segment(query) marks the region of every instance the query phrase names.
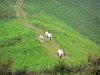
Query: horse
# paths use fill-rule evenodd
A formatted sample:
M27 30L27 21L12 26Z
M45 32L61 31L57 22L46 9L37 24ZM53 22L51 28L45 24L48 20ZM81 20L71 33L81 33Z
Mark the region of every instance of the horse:
M57 51L57 55L59 58L60 60L64 55L64 59L67 59L67 52L63 50L59 49Z
M44 31L44 33L49 40L51 41L52 37L52 34L46 31Z
M40 43L42 43L43 45L44 39L44 38L40 33L39 37Z

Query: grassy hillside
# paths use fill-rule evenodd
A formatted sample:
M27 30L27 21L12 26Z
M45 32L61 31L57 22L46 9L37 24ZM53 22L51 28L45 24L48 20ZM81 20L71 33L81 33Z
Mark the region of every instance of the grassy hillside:
M10 19L15 18L16 14L15 16L15 13L13 9L13 5L14 6L16 1L15 0L11 1L13 0L6 1L8 0L0 0L0 20L6 20L6 21Z
M70 63L71 62L75 65L79 64L82 61L87 60L88 53L89 54L93 54L100 55L100 46L99 46L93 42L94 41L99 44L99 25L97 25L97 27L93 24L94 20L92 22L91 14L96 15L97 18L99 15L99 9L96 13L95 10L92 14L92 10L94 10L94 8L92 9L91 7L91 11L86 8L85 9L82 5L81 3L86 4L88 1L77 3L77 0L74 0L74 2L67 0L68 1L62 0L54 0L50 1L46 0L25 0L24 5L22 6L28 19L28 22L34 26L37 27L38 30L47 30L53 34L53 37L56 42L60 45L62 49L66 50L68 53L68 59L64 61L66 61L66 63ZM52 67L57 61L58 60L50 56L50 54L44 46L40 44L37 34L38 32L34 29L29 29L24 27L23 24L25 23L21 23L21 21L25 22L27 19L24 20L23 16L19 16L22 18L17 18L16 16L16 19L11 18L7 19L10 21L6 21L5 19L0 20L0 61L4 61L10 59L13 61L12 68L15 69L21 69L26 68L33 69L46 68L49 66L51 66ZM9 5L7 5L11 7L8 7L7 11L12 11L14 6L15 0L12 4L12 0L8 0L11 2L11 6ZM55 53L56 49L55 51L52 50L50 51ZM48 44L48 41L46 41L45 44ZM82 23L84 24L81 24L80 20L82 20ZM93 41L92 42L89 38L91 38ZM50 49L52 48L48 46L49 50ZM82 33L86 35L84 35L80 34ZM89 5L92 6L92 3ZM84 10L83 12L83 8L84 8ZM87 13L88 15L88 16L86 15ZM98 6L99 8L99 3ZM89 16L90 13L90 18ZM93 28L92 30L90 29ZM77 5L78 3L78 7Z
M28 16L29 22L30 23L40 28L41 29L51 31L54 37L54 38L64 50L68 51L69 55L68 61L66 62L75 62L77 64L84 60L86 60L87 57L89 53L96 54L98 54L100 49L100 47L98 46L85 36L81 34L75 30L72 28L74 27L68 26L68 24L60 18L61 19L57 18L61 16L64 17L69 16L62 13L66 10L63 9L67 7L65 7L63 8L60 3L62 3L54 0L52 1L42 0L41 2L40 0L34 1L36 0L29 1L25 0L24 6L23 7L25 11ZM70 22L72 21L73 24L73 21L74 20L70 20ZM69 7L68 9L70 9ZM70 11L72 11L71 9ZM72 17L71 15L70 17ZM67 21L69 21L68 19ZM81 26L80 28L82 28ZM58 14L60 15L57 15Z
M79 31L79 32L87 37L97 44L100 45L100 28L99 30L100 26L100 9L99 11L100 5L100 1L98 0L86 0L88 1L80 0L82 1L76 0L54 0L50 1L46 0L25 0L25 5L27 8L26 10L30 11L31 14L36 13L38 10L38 13L40 9L41 10L48 14L53 16L62 21L76 30Z
M68 52L69 57L68 60L70 62L76 62L76 64L82 62L80 61L86 60L87 57L89 53L95 54L99 54L98 53L100 49L100 47L98 46L86 37L82 35L76 31L74 30L70 27L63 23L62 21L58 20L55 18L49 15L42 13L39 14L31 15L31 19L29 19L29 22L36 26L37 27L41 28L40 29L42 28L43 30L47 30L52 33L54 38L61 47Z
M15 69L21 69L25 68L34 69L44 68L48 67L48 63L52 67L56 61L52 58L51 58L49 54L44 47L42 47L36 35L37 32L36 31L31 29L25 28L17 17L15 18L11 18L6 17L2 18L4 19L0 18L1 19L3 20L0 20L0 65L2 61L3 62L7 60L11 60L13 61L12 68ZM8 6L6 10L7 12L11 12L14 11L15 1L14 2L10 0L8 1L10 1L7 6ZM3 12L4 8L3 7L1 11ZM10 17L11 17L11 15L7 15ZM6 13L5 11L4 13ZM14 13L15 15L15 12Z
M44 68L47 67L48 64L50 64L53 65L54 63L52 64L52 62L56 62L52 59L52 61L48 53L46 51L45 53L45 48L44 48L41 46L39 41L36 36L35 37L36 32L23 27L23 25L22 27L18 20L10 20L9 22L5 23L1 23L1 22L0 20L1 25L0 23L0 38L1 36L0 41L0 61L4 61L10 59L13 61L12 67L15 68L19 69L22 68L27 67L32 69L36 69L36 68L40 67ZM18 40L18 38L21 38L21 40ZM17 39L15 42L16 37Z

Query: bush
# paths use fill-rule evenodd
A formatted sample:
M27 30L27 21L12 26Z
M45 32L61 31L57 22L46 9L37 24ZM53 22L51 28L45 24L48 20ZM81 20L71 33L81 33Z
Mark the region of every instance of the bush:
M91 54L88 58L88 62L87 63L83 74L86 75L100 75L100 56L92 55Z
M6 60L8 61L0 62L0 75L10 75L11 74L11 70L10 70L12 62L12 60Z
M1 62L0 65L0 75L4 74L5 75L32 75L30 74L34 75L32 74L39 75L100 75L100 57L98 56L91 56L91 54L88 58L88 62L84 63L83 62L79 65L77 66L73 66L71 62L71 64L67 64L63 61L65 60L58 60L58 62L59 63L55 64L54 68L43 69L35 71L21 70L15 70L13 73L10 69L12 61L10 60L9 60L6 62L2 64ZM82 66L83 64L83 68Z

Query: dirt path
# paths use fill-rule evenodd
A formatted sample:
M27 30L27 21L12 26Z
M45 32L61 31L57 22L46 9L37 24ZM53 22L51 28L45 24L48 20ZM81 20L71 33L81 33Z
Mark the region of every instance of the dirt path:
M36 35L38 39L38 37L40 34L43 34L44 32L44 31L38 28L35 27L34 25L28 23L27 17L25 13L23 10L20 5L22 5L23 4L23 0L17 0L17 2L16 2L16 6L14 7L16 12L16 14L20 20L21 24L24 25L25 27L33 29L38 33ZM61 47L56 42L53 38L51 42L48 39L45 39L45 41L44 41L46 43L42 44L44 48L44 46L49 53L51 57L53 57L53 58L57 58L57 56L56 56L56 50L59 48L61 49ZM21 2L22 2L22 3ZM45 38L46 38L46 37Z

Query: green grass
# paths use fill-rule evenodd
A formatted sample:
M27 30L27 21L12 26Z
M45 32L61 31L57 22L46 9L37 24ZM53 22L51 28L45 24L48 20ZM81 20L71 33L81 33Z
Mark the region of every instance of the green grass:
M49 54L44 47L42 47L38 39L38 35L37 37L36 34L37 32L34 30L29 29L24 27L20 21L21 21L21 20L17 18L15 19L5 17L5 19L2 19L0 22L0 62L5 61L9 59L11 59L13 61L12 68L15 69L22 69L24 68L31 69L35 70L41 68L47 68L49 64L52 67L55 63L57 61L52 58L51 58ZM13 12L11 11L15 9L13 9L15 4L15 1L10 1L7 6L9 7L7 7L1 8L4 9L0 11L4 12L2 11L4 10L11 12ZM21 40L19 41L14 40L19 37L21 37ZM14 44L11 43L14 42ZM10 14L9 16L11 16Z
M15 13L13 9L13 5L14 6L16 1L15 0L11 1L12 0L6 1L8 0L4 0L0 1L0 20L4 20L9 21L7 20L15 18L16 14L15 16Z
M96 23L100 20L98 16L100 15L99 13L100 11L98 9L100 6L98 3L98 2L92 0L92 1L80 1L76 0L72 1L61 0L63 1L57 0L48 1L46 0L28 0L30 1L25 0L24 6L23 7L26 12L27 15L29 20L29 23L31 23L40 28L41 29L50 31L53 35L53 36L57 42L64 50L68 51L69 55L68 63L69 62L71 61L77 64L84 60L86 60L88 55L91 54L99 54L100 50L100 46L98 46L99 44L100 38L99 40L100 35L99 24Z
M82 61L86 61L89 54L93 54L100 55L100 46L98 46L100 42L100 39L97 37L100 37L99 25L99 12L98 7L99 9L99 4L94 1L93 3L93 0L89 3L90 0L81 2L81 1L77 3L77 0L72 1L58 0L54 0L50 1L46 0L37 0L25 0L25 2L23 8L25 11L28 17L28 22L32 24L38 28L43 30L47 30L53 34L53 37L57 43L58 44L65 50L68 52L68 58L66 61L66 63L70 63L71 61L75 65L79 64ZM39 33L33 29L29 29L24 27L20 22L22 20L15 18L17 19L9 19L9 21L3 21L5 20L0 21L0 61L4 61L8 59L12 59L13 61L12 68L15 69L22 69L26 68L35 70L41 68L47 68L49 63L50 68L51 67L53 67L56 62L57 64L57 59L51 57L47 50L40 44L36 34ZM17 37L22 37L22 39L18 42L17 42L13 45L7 45L10 43ZM1 47L2 44L6 45L3 47ZM89 7L93 5L95 5L95 7ZM85 4L87 4L87 7L85 7ZM11 6L12 8L8 8L10 9L14 8ZM98 25L97 23L98 21ZM92 42L91 40L92 38Z
M68 60L65 61L68 62L72 62L76 64L78 64L82 61L87 60L88 55L91 54L99 54L100 47L94 43L86 37L73 29L69 26L65 24L65 23L50 15L46 14L42 12L38 13L40 14L34 14L29 17L30 18L29 21L31 23L37 27L44 30L47 30L52 33L54 38L61 47L68 52Z
M43 68L48 67L48 63L49 64L53 66L55 61L53 58L51 61L51 58L48 53L47 53L45 48L42 47L39 41L35 35L36 33L35 31L31 30L28 29L23 27L19 22L19 20L11 20L6 23L2 22L4 23L0 24L0 44L4 43L5 44L7 43L3 41L7 40L11 40L16 37L21 36L22 38L23 39L14 45L2 47L0 47L0 61L9 60L7 59L12 59L13 61L12 68L15 69L22 69L27 67L28 68L33 69L37 69L38 67Z
M100 16L99 18L100 14L100 9L99 11L100 5L100 1L94 0L96 1L92 0L85 1L83 0L81 1L77 0L71 1L73 0L54 0L50 1L44 0L25 0L24 6L25 4L25 9L27 12L27 13L31 14L38 13L35 11L42 11L49 15L51 15L67 24L67 25L71 26L71 27L87 37L97 44L100 45L100 28L99 30L100 26Z

